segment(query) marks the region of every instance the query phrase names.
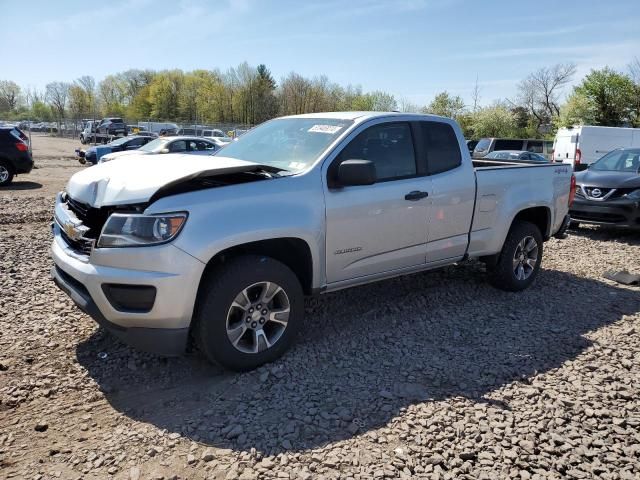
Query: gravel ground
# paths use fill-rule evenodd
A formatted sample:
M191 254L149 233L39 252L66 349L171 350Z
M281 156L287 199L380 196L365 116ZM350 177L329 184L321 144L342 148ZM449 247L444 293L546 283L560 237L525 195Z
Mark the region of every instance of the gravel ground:
M585 228L545 245L543 269L532 289L517 295L491 289L479 264L468 264L327 295L307 302L307 318L297 345L283 359L248 374L232 374L207 364L198 354L168 359L138 353L96 328L49 280L49 221L54 192L63 186L60 180L79 168L70 159L43 156L36 160L41 168L19 179L47 186L0 190L0 478L234 479L382 478L519 479L569 478L640 479L640 297L638 287L622 287L601 277L608 268L640 272L640 234Z

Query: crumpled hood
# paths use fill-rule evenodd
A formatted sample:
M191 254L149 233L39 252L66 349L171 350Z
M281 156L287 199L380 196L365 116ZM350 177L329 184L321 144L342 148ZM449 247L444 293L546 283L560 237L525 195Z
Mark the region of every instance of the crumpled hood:
M640 175L634 172L602 171L588 169L582 172L576 173L576 181L579 185L583 185L595 187L610 188L640 188Z
M164 154L160 155L143 155L130 158L125 161L113 161L90 167L73 175L67 185L66 192L74 200L96 207L133 204L147 202L161 188L170 183L204 174L211 176L254 169L255 163L219 156L203 156L183 154Z

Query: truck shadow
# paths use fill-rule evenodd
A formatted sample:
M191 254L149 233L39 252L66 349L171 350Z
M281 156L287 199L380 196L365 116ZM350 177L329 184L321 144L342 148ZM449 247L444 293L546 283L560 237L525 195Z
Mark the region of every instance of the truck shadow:
M99 330L77 348L77 358L102 389L113 408L127 416L214 447L241 450L253 448L265 454L307 450L383 427L408 406L462 396L473 402L491 402L499 408L509 408L508 404L487 398L490 393L515 382L529 383L532 377L558 367L580 355L593 344L584 334L621 320L623 316L640 311L640 296L635 291L553 270L543 270L535 285L524 293L512 294L498 291L487 285L480 266L473 264L392 280L327 295L307 303L307 317L297 345L279 361L246 374L230 373L209 365L198 355L167 359L136 353ZM101 351L110 352L107 361L98 358Z

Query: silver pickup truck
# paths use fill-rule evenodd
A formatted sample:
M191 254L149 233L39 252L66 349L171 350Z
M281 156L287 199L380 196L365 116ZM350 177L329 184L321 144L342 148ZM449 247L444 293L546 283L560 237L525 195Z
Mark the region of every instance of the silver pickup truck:
M490 281L499 288L515 292L526 288L536 279L542 260L543 242L565 229L575 184L570 165L472 161L458 125L450 119L427 115L349 112L312 114L280 118L264 123L224 148L216 157L197 157L175 154L117 160L76 173L55 203L52 277L77 305L113 334L140 349L165 354L178 354L193 342L211 360L231 369L248 370L279 357L291 344L302 322L304 297L443 266L471 258L487 263Z

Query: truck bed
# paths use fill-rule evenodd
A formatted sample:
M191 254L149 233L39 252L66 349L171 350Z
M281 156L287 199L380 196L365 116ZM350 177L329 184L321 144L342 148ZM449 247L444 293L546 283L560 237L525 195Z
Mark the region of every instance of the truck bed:
M500 168L525 167L540 166L557 166L557 164L551 163L546 163L522 160L522 161L505 160L495 159L472 159L472 162L475 169Z
M480 256L499 251L513 219L513 213L529 208L533 204L549 213L548 227L542 236L548 237L554 234L560 227L568 210L568 202L570 179L572 172L571 167L565 164L553 163L521 162L494 160L474 160L473 164L476 175L476 185L477 197L470 237L469 251L471 255ZM527 169L517 173L516 169Z

